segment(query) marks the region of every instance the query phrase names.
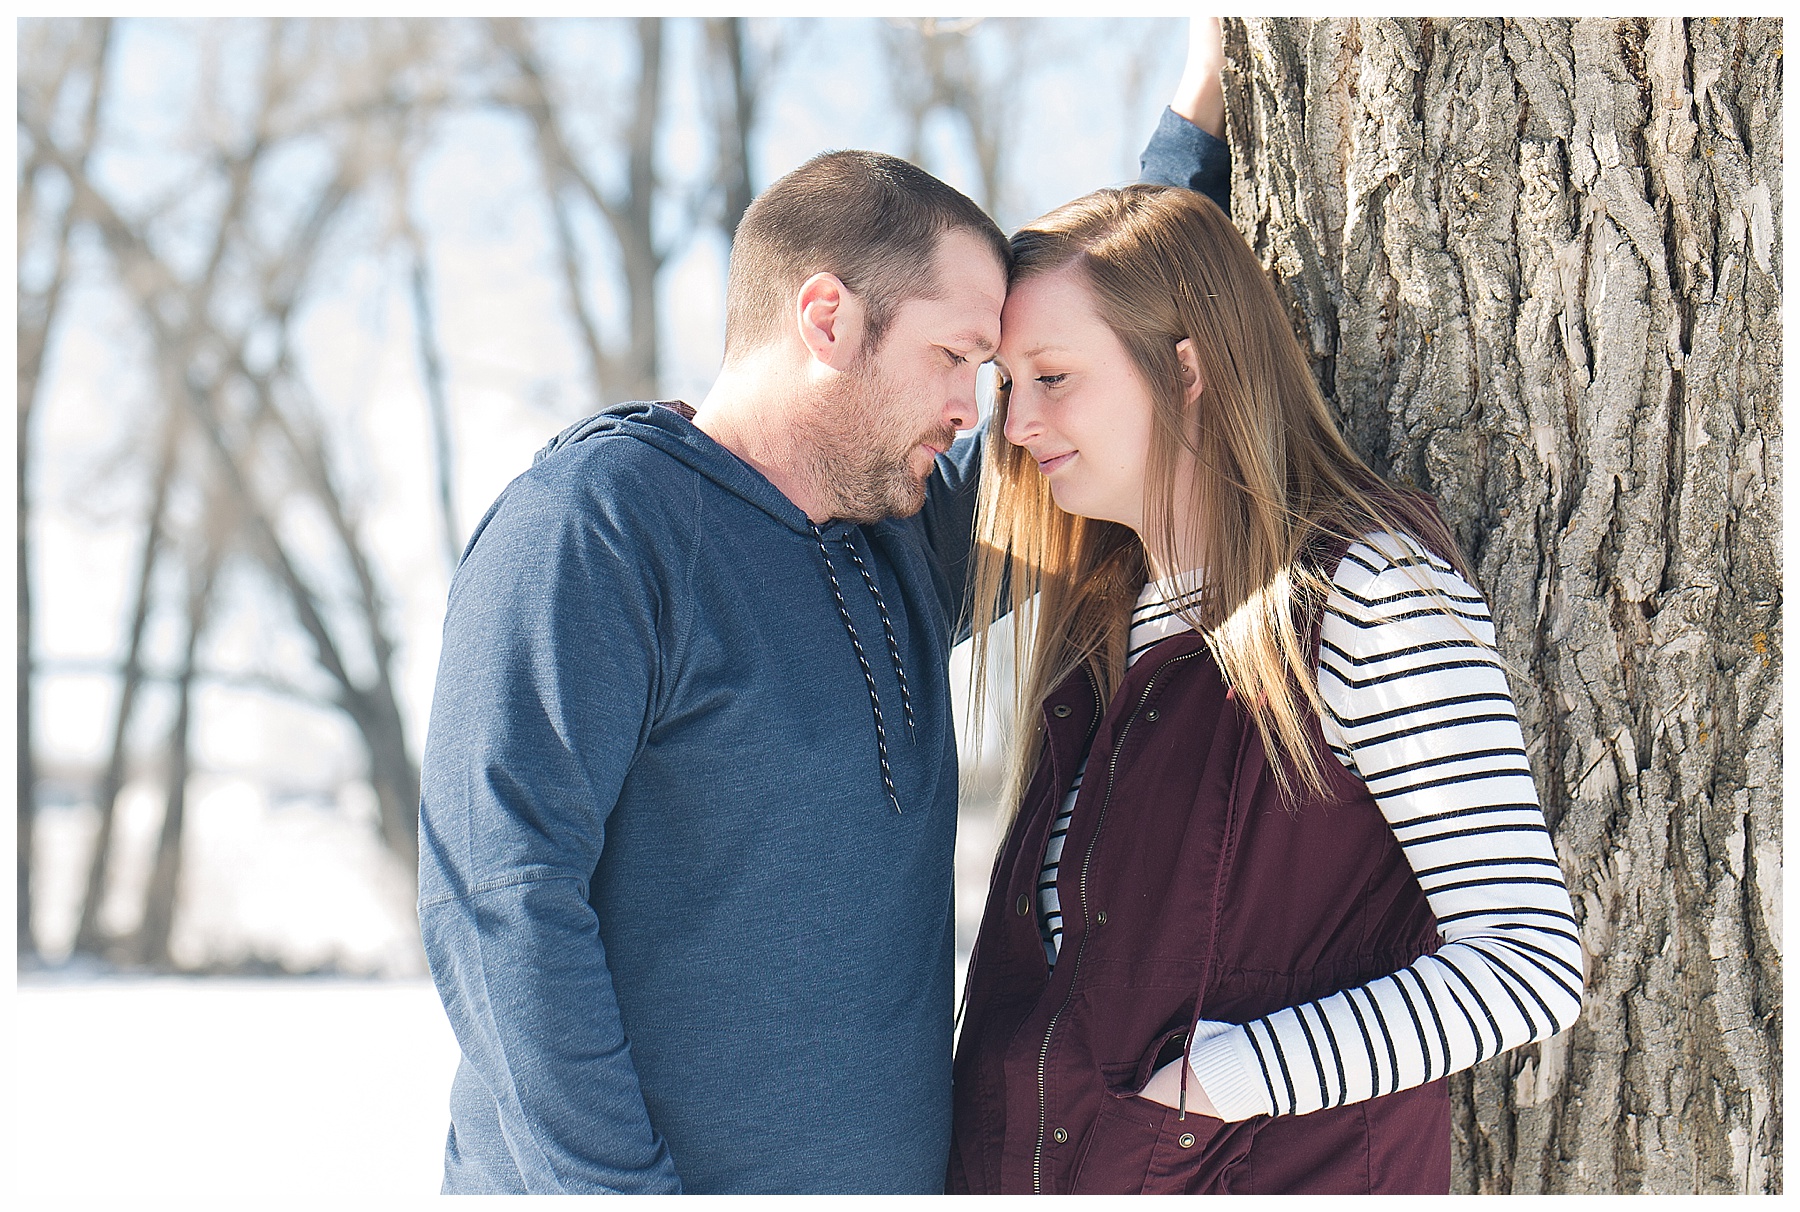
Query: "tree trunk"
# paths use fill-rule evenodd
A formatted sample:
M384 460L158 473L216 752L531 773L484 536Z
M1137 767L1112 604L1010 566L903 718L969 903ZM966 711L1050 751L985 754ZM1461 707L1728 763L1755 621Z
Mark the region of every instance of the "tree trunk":
M32 919L31 874L35 840L35 742L32 728L34 667L29 455L32 424L46 351L70 272L70 238L74 225L73 206L65 206L52 222L52 271L41 289L28 288L23 274L19 275L17 327L16 558L17 654L16 700L17 824L17 954L22 960L37 954ZM87 70L87 94L79 141L71 154L84 167L93 149L106 79L107 54L111 39L111 18L88 21L75 40L89 45L85 64L79 54L66 55L40 92L20 81L20 105L45 110L53 110L68 78L85 65ZM38 177L49 166L42 147L31 150L20 173L18 221L20 252L28 252L39 221ZM33 48L21 47L21 54L34 54Z
M624 182L612 190L603 187L600 175L586 167L569 144L559 103L553 99L548 73L535 48L534 33L517 19L491 19L487 25L489 38L513 73L499 95L531 122L569 311L588 360L597 408L620 400L656 399L660 353L656 301L657 281L673 240L658 244L652 219L662 185L656 163L656 136L662 116L663 18L636 18L630 30L638 69L627 109L618 122L619 144L612 150L625 160ZM619 296L626 332L609 347L589 295L589 275L576 233L575 199L583 200L614 240L619 261Z
M151 243L67 157L50 157L75 187L76 203L107 245L146 325L167 391L213 453L213 464L249 544L294 607L296 620L313 643L317 664L337 688L330 701L349 715L370 753L371 778L381 809L381 834L409 876L416 874L417 771L410 759L392 680L394 649L375 572L331 469L322 438L308 426L296 427L276 403L277 386L304 394L304 385L285 362L257 371L245 361L243 327L216 322L210 310L221 265L247 253L241 219L256 169L275 144L261 140L222 161L231 185L213 236L213 253L197 284L184 283L153 251ZM329 522L356 593L347 617L366 628L360 636L340 635L333 626L346 616L322 601L279 533L270 499L295 489L294 484L260 482L274 476L260 441L272 430L280 437L288 470L301 472L301 485ZM356 190L371 156L356 138L340 148L339 172L325 181L285 244L259 274L266 290L257 307L283 333L292 322L327 228ZM366 640L374 674L367 685L351 676L342 648ZM246 408L226 409L221 400L247 394ZM41 140L41 124L27 124L30 135Z
M1780 318L1781 23L1778 19L1604 20L1251 19L1227 23L1229 132L1240 169L1233 196L1236 221L1277 276L1320 381L1356 447L1385 475L1436 494L1489 593L1546 812L1592 966L1583 1018L1563 1037L1496 1058L1455 1080L1455 1189L1468 1192L1779 1192L1781 1183L1780 809L1781 805Z
M134 599L119 676L120 687L113 724L108 762L94 792L97 820L73 949L78 954L100 955L108 951L111 942L99 919L110 883L111 861L117 803L128 774L130 728L145 677L143 665L144 638L152 603L155 571L166 544L168 501L176 477L182 428L174 416L165 419L160 454L155 467L134 581Z
M729 242L754 196L750 167L750 139L756 118L760 81L750 65L744 17L705 18L712 106L717 147L714 182L722 207L721 228Z
M428 255L423 238L408 222L407 242L411 263L410 285L415 331L426 398L433 453L437 503L447 568L453 573L458 562L462 544L462 534L455 507L452 425L443 365L432 306L432 288Z
M136 963L164 970L172 966L169 949L180 873L185 820L185 797L191 769L192 694L198 647L210 611L214 584L223 546L216 535L189 571L191 580L186 607L186 637L182 660L175 682L176 714L168 737L165 811L146 894L141 922L132 946Z
M638 63L638 79L627 129L627 177L624 197L607 215L621 255L628 316L627 344L616 371L617 387L629 399L655 399L659 393L660 329L657 305L657 283L666 254L655 238L652 215L660 185L655 153L657 132L662 125L663 17L637 18L634 31Z

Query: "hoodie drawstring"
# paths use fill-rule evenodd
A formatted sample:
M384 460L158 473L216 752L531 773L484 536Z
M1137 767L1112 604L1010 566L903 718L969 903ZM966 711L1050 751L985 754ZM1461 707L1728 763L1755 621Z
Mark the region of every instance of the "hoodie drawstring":
M901 812L888 758L884 718L872 669L853 623L821 529L809 520L823 561L841 618L865 676L876 728L880 769L885 790L897 813ZM900 686L909 736L914 736L915 724L909 689L890 618L878 588L869 570L847 536L843 544L859 571L877 607L882 623L894 669Z
M890 618L877 585L868 567L847 536L843 541L847 551L860 573L876 605L883 627L892 663L901 691L903 708L910 739L915 739L915 724L908 683Z

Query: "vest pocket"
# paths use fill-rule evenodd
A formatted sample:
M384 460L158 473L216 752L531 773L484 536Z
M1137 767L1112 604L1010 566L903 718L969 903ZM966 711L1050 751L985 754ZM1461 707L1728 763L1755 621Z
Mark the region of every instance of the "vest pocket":
M1103 1098L1099 1112L1086 1137L1071 1182L1071 1194L1135 1194L1143 1192L1161 1131L1162 1107L1131 1095L1122 1097L1109 1091Z
M1175 1110L1141 1098L1108 1092L1087 1136L1071 1182L1072 1194L1168 1194L1214 1190L1227 1168L1248 1150L1249 1134L1241 1126L1191 1112L1182 1120Z

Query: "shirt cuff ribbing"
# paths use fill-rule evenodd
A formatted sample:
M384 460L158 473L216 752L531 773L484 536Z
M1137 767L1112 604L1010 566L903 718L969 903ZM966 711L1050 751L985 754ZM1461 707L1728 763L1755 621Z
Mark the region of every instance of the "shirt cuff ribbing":
M1244 1027L1236 1024L1200 1020L1194 1026L1188 1056L1190 1068L1223 1120L1230 1122L1243 1120L1259 1114L1274 1114L1274 1109L1269 1102L1264 1075Z

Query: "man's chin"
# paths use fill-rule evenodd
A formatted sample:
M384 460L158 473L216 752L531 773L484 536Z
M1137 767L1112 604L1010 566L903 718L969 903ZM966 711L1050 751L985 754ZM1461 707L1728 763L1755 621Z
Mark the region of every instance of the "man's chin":
M899 517L911 517L920 512L927 498L925 486L921 483L916 494L910 494L906 501L897 503L900 507L894 509L890 516Z
M927 477L909 477L905 481L895 480L882 496L880 505L874 509L859 510L860 516L844 515L846 520L864 524L877 522L890 518L902 518L914 516L921 510L927 498Z

